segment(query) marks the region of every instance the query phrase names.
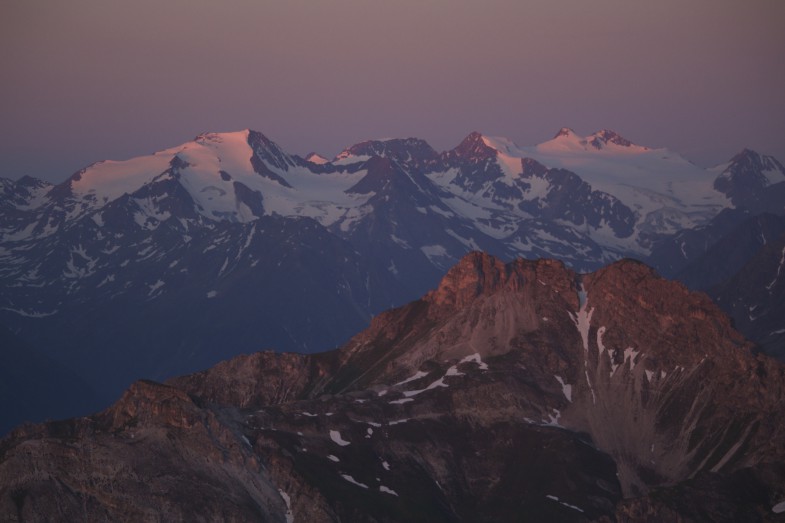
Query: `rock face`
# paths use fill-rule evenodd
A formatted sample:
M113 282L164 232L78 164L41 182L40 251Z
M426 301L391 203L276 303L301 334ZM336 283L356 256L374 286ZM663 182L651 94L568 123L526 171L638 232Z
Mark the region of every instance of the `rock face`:
M773 157L762 155L748 149L744 150L732 158L727 166L716 179L714 183L715 189L727 195L737 207L757 208L759 211L766 210L777 213L782 213L784 206L782 198L785 193L785 167Z
M438 287L419 300L376 316L370 326L337 351L311 355L261 353L236 358L199 373L170 380L167 385L138 381L112 408L91 417L19 428L0 443L0 519L11 521L110 519L318 521L652 521L663 514L673 521L755 521L755 515L770 514L785 501L785 424L775 413L785 399L785 367L758 354L705 295L692 293L679 284L663 280L642 263L624 260L590 274L579 274L552 260L505 262L481 253L470 253L448 272ZM754 490L736 488L750 480Z
M737 328L751 339L760 344L761 348L771 355L785 362L785 325L782 320L785 316L785 232L781 232L778 236L770 237L765 243L736 274L710 289L709 293L723 310L733 319Z

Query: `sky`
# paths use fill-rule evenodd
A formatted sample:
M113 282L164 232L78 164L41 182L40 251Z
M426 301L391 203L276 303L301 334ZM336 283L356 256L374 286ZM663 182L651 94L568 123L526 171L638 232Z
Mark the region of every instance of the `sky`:
M131 158L184 143L202 132L257 129L292 153L318 152L330 158L346 147L366 139L413 136L425 139L438 150L451 149L472 131L508 138L523 146L547 141L564 125L584 135L606 127L643 146L668 148L703 166L724 162L745 147L785 160L785 2L778 0L337 0L0 0L0 177L15 179L27 174L58 183L95 160Z

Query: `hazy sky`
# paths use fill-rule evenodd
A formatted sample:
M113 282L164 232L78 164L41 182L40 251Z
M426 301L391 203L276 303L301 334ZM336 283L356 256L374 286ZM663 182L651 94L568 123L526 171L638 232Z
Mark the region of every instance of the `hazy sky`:
M313 150L332 157L344 147L368 138L418 136L440 150L453 147L472 130L507 137L524 146L547 140L563 125L585 134L607 127L642 145L671 148L702 165L721 163L746 146L785 159L785 2L781 0L307 0L0 0L0 176L16 179L25 173L58 182L87 164L100 159L122 159L177 145L205 131L259 130L291 152L304 154Z

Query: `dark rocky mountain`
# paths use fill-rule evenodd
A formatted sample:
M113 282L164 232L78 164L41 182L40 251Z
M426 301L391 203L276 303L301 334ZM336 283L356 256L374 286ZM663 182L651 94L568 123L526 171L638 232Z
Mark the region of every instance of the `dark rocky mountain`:
M236 354L273 346L279 350L311 352L335 348L368 323L374 314L416 298L435 286L446 270L470 250L482 250L506 259L557 257L577 271L591 271L623 256L646 257L654 244L695 225L705 225L722 211L740 213L725 195L712 187L718 171L700 169L670 151L644 148L606 129L585 138L566 130L547 143L524 149L506 140L472 133L454 149L440 153L418 138L367 141L348 148L331 161L311 155L306 159L288 153L262 133L250 131L200 134L194 141L145 157L92 164L56 186L28 178L0 182L0 322L59 364L79 371L106 404L136 378L160 379L205 367ZM724 167L726 173L761 171L761 176L772 177L774 161L762 160L741 170ZM742 186L747 175L726 175L731 187Z
M710 244L703 253L696 257L687 265L675 274L675 278L694 289L705 290L724 282L736 274L759 250L785 233L785 215L776 215L766 213L757 215L748 215L747 219L736 226Z
M663 239L654 246L646 261L660 272L664 277L675 278L690 265L703 257L710 248L744 222L755 214L745 209L725 209L707 223L698 227L680 230L669 237Z
M768 240L743 266L736 274L708 290L719 306L729 314L738 329L755 342L759 343L762 349L771 355L785 361L785 269L785 227L779 235Z
M751 351L751 347L707 297L661 278L642 263L624 260L590 274L580 274L553 260L503 262L487 255L472 252L449 271L437 288L415 302L383 313L339 350L311 355L264 352L233 358L205 371L160 383L137 381L112 408L88 417L21 427L0 442L0 517L5 520L132 519L277 521L775 521L785 513L785 422L775 413L785 398L785 365Z
M706 227L682 232L660 246L649 261L665 274L681 281L691 288L706 291L733 320L736 327L749 339L759 344L759 348L775 358L785 361L785 289L777 284L780 274L781 249L785 232L785 216L766 213L757 215L747 211L734 210L722 213ZM681 255L667 256L677 250Z
M737 207L754 209L759 212L763 211L782 213L785 209L785 167L773 157L762 155L745 148L741 153L733 157L728 165L714 182L714 187L719 191L727 195Z
M426 141L416 138L396 139L385 140L372 140L361 142L348 148L338 155L337 159L364 156L386 158L393 161L400 166L408 170L423 173L440 168L440 155Z
M162 379L184 369L198 370L235 354L258 349L263 342L267 346L293 346L312 351L336 346L345 341L347 328L361 329L370 319L369 307L381 308L404 298L389 281L379 281L386 273L371 274L367 263L346 242L332 235L311 219L286 219L269 215L247 224L217 223L203 229L185 228L180 221L149 222L151 229L133 227L133 215L125 208L106 209L103 227L88 219L44 243L39 258L28 258L28 265L18 267L27 276L38 266L37 281L68 284L54 304L39 297L40 307L18 317L12 325L28 335L38 347L57 347L61 360L90 380L103 395L115 395L140 376ZM27 287L11 287L6 294L8 301L27 303L36 298ZM90 239L103 236L98 245Z
M588 144L597 149L602 149L609 144L613 144L624 147L629 147L634 145L631 141L621 136L612 130L604 129L594 134L592 138L588 143Z

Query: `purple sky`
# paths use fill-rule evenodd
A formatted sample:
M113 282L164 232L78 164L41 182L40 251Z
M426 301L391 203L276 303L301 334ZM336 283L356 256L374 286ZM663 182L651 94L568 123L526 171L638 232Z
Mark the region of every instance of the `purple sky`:
M0 0L0 176L14 179L27 174L59 182L86 164L102 159L123 159L184 143L203 131L259 130L291 152L304 154L313 150L330 157L344 147L369 138L418 136L440 150L453 147L472 130L508 137L523 146L547 140L563 125L585 134L607 127L642 145L671 148L703 166L723 162L746 146L785 160L785 2L778 0L653 0L638 3L625 0L209 0L141 0L110 2L103 0Z

